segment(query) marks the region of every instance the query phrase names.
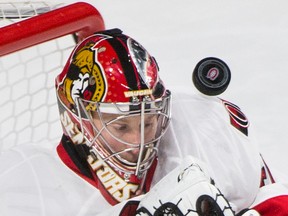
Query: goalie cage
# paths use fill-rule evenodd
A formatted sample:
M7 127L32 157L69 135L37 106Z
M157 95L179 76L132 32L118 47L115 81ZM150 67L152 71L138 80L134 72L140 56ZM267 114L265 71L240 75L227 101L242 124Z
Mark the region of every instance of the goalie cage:
M28 143L38 143L46 147L54 147L60 140L62 132L56 100L56 95L54 87L54 80L57 74L60 73L70 54L75 44L75 38L80 40L94 32L104 30L104 23L101 15L96 8L87 3L82 2L68 5L60 4L51 4L43 2L20 2L18 3L0 3L0 99L0 105L1 109L0 120L0 152L18 145Z

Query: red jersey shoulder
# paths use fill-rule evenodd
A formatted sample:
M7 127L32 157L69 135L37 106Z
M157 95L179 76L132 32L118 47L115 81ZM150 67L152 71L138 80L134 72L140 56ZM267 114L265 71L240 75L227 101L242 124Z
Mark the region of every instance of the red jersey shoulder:
M223 99L220 99L225 108L229 115L230 120L230 124L241 132L245 135L248 136L248 133L249 121L245 114L244 114L238 106L230 102Z

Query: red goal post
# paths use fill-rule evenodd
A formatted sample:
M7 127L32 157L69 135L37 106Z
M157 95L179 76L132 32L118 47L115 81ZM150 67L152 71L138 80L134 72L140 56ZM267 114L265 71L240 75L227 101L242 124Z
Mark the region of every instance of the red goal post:
M69 34L76 33L80 40L93 33L94 32L104 30L104 22L101 15L96 8L87 3L79 2L57 9L51 11L19 22L2 28L0 30L0 56L25 48L50 40Z
M57 145L61 137L62 131L59 117L54 84L55 77L61 72L75 44L75 34L79 41L93 33L105 29L103 18L97 9L88 3L80 2L68 5L59 4L55 5L42 1L32 2L19 1L14 3L0 3L0 112L0 152L14 147L18 145L36 143L45 147L49 147Z

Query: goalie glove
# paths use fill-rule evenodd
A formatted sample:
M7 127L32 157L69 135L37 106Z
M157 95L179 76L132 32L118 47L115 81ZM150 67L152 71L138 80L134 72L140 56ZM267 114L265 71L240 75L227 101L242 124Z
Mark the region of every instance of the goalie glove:
M181 165L171 172L160 181L147 193L117 205L110 209L106 209L103 213L98 216L106 216L117 215L122 216L161 216L210 216L261 216L254 210L246 209L235 215L230 204L216 186L207 173L203 170L203 166L190 156Z
M162 215L189 216L197 216L199 215L204 216L208 215L215 216L236 216L229 203L221 192L215 186L212 179L206 174L204 172L201 166L193 159L189 157L182 164L167 175L152 188L141 201L136 213L137 216L158 216Z

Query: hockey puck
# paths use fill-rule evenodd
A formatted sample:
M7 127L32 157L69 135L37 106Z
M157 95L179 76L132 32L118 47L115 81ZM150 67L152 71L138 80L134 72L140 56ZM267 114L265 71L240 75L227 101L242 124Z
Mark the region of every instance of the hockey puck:
M192 80L196 88L202 93L206 95L213 96L219 95L220 94L224 92L227 88L230 82L231 78L231 73L229 68L225 62L220 59L213 57L207 57L209 58L202 59L196 66L193 72L192 76Z

